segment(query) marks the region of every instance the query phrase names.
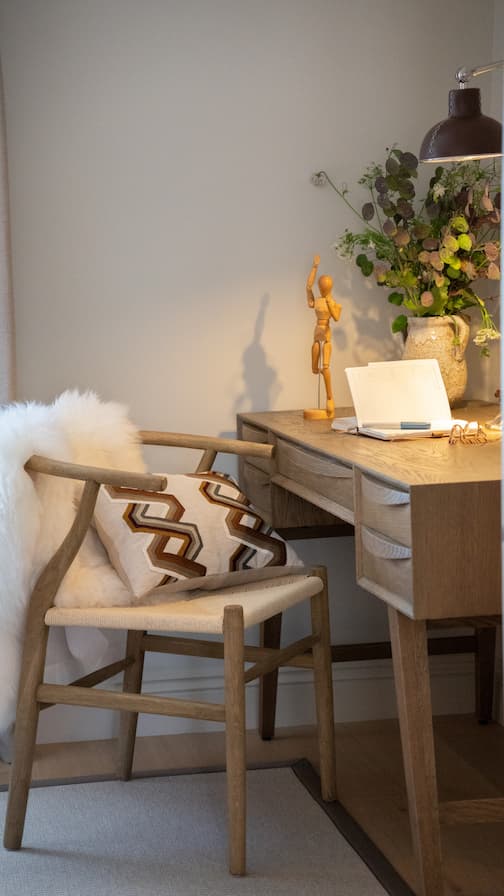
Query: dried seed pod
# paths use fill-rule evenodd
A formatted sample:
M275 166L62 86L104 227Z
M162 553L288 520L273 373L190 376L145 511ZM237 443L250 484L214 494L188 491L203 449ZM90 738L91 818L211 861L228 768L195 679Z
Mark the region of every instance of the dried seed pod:
M373 218L375 213L373 204L370 202L368 202L363 205L361 213L364 220L369 222Z
M397 225L392 219L388 218L383 225L383 229L384 233L388 236L394 236L397 232Z
M405 230L401 228L398 228L397 232L393 239L397 247L404 247L408 245L411 239L409 233Z

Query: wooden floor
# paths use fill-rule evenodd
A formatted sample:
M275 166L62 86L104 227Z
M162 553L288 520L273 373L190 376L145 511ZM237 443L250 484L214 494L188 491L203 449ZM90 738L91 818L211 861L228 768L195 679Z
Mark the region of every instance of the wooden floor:
M398 727L395 719L386 721L343 724L337 726L338 772L340 800L412 887L414 882ZM469 716L457 717L435 718L435 729L440 799L463 799L477 796L490 797L504 794L504 728L497 725L480 726ZM504 896L504 824L474 824L443 829L443 851L447 896ZM222 733L141 738L137 741L135 771L149 771L222 766L224 762L224 741ZM38 748L35 775L37 780L58 779L77 776L113 775L115 743L110 740L67 744L43 745ZM248 753L250 764L305 757L317 766L316 745L312 729L282 729L273 742L262 743L254 732L249 732ZM0 785L8 781L8 767L0 764Z

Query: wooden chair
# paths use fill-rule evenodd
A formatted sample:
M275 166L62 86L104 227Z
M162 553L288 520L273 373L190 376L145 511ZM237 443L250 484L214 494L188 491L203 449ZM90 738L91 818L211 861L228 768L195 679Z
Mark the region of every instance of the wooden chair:
M73 526L35 584L29 605L15 731L15 752L11 773L4 839L5 848L15 850L21 847L37 730L39 710L58 704L121 710L118 767L118 776L126 781L131 776L138 712L219 721L225 723L229 835L229 869L232 874L245 874L246 759L245 750L245 685L285 665L308 652L314 673L322 796L328 801L336 799L333 707L326 571L322 568L216 592L208 592L191 600L132 607L70 609L54 607L54 599L63 578L79 549L92 519L100 484L155 490L163 489L167 481L161 476L99 469L33 456L26 466L28 470L86 481ZM44 670L49 627L70 625L128 630L125 658L87 675L67 686L44 683ZM225 696L223 705L141 694L144 655L146 651L224 658ZM307 598L311 603L311 634L287 647L275 649L245 646L244 630L255 624L262 624ZM271 446L200 436L142 432L143 444L198 448L204 451L196 473L211 469L218 451L267 457L273 450ZM93 688L124 670L123 692ZM223 634L223 642L176 636L172 632Z

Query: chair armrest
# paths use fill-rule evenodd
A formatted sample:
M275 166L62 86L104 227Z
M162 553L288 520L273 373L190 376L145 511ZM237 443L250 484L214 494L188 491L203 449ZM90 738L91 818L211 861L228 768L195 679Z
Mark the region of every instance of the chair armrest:
M159 446L192 448L239 455L246 455L271 459L274 452L274 445L234 439L228 439L203 435L152 431L140 431L141 442L145 445L155 445Z
M107 469L76 464L37 455L33 455L24 466L27 471L47 474L71 479L84 480L85 485L73 523L60 546L40 574L32 592L27 626L29 631L31 626L39 626L46 612L53 603L55 596L83 541L92 519L99 490L102 484L152 491L159 491L165 489L167 482L166 477L157 475Z
M153 474L115 470L71 463L34 454L25 465L25 469L30 472L37 472L66 478L89 481L101 484L153 491L163 491L167 483L166 477Z

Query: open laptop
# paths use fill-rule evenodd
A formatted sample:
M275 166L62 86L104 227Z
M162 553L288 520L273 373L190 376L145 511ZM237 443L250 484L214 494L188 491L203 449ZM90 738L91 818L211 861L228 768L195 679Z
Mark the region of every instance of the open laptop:
M336 418L331 426L337 430L351 430L350 420L358 433L385 440L422 438L449 434L453 425L458 422L464 425L467 421L453 420L445 387L437 359L422 359L371 363L366 366L345 369L355 411L355 421L345 417L346 426Z

